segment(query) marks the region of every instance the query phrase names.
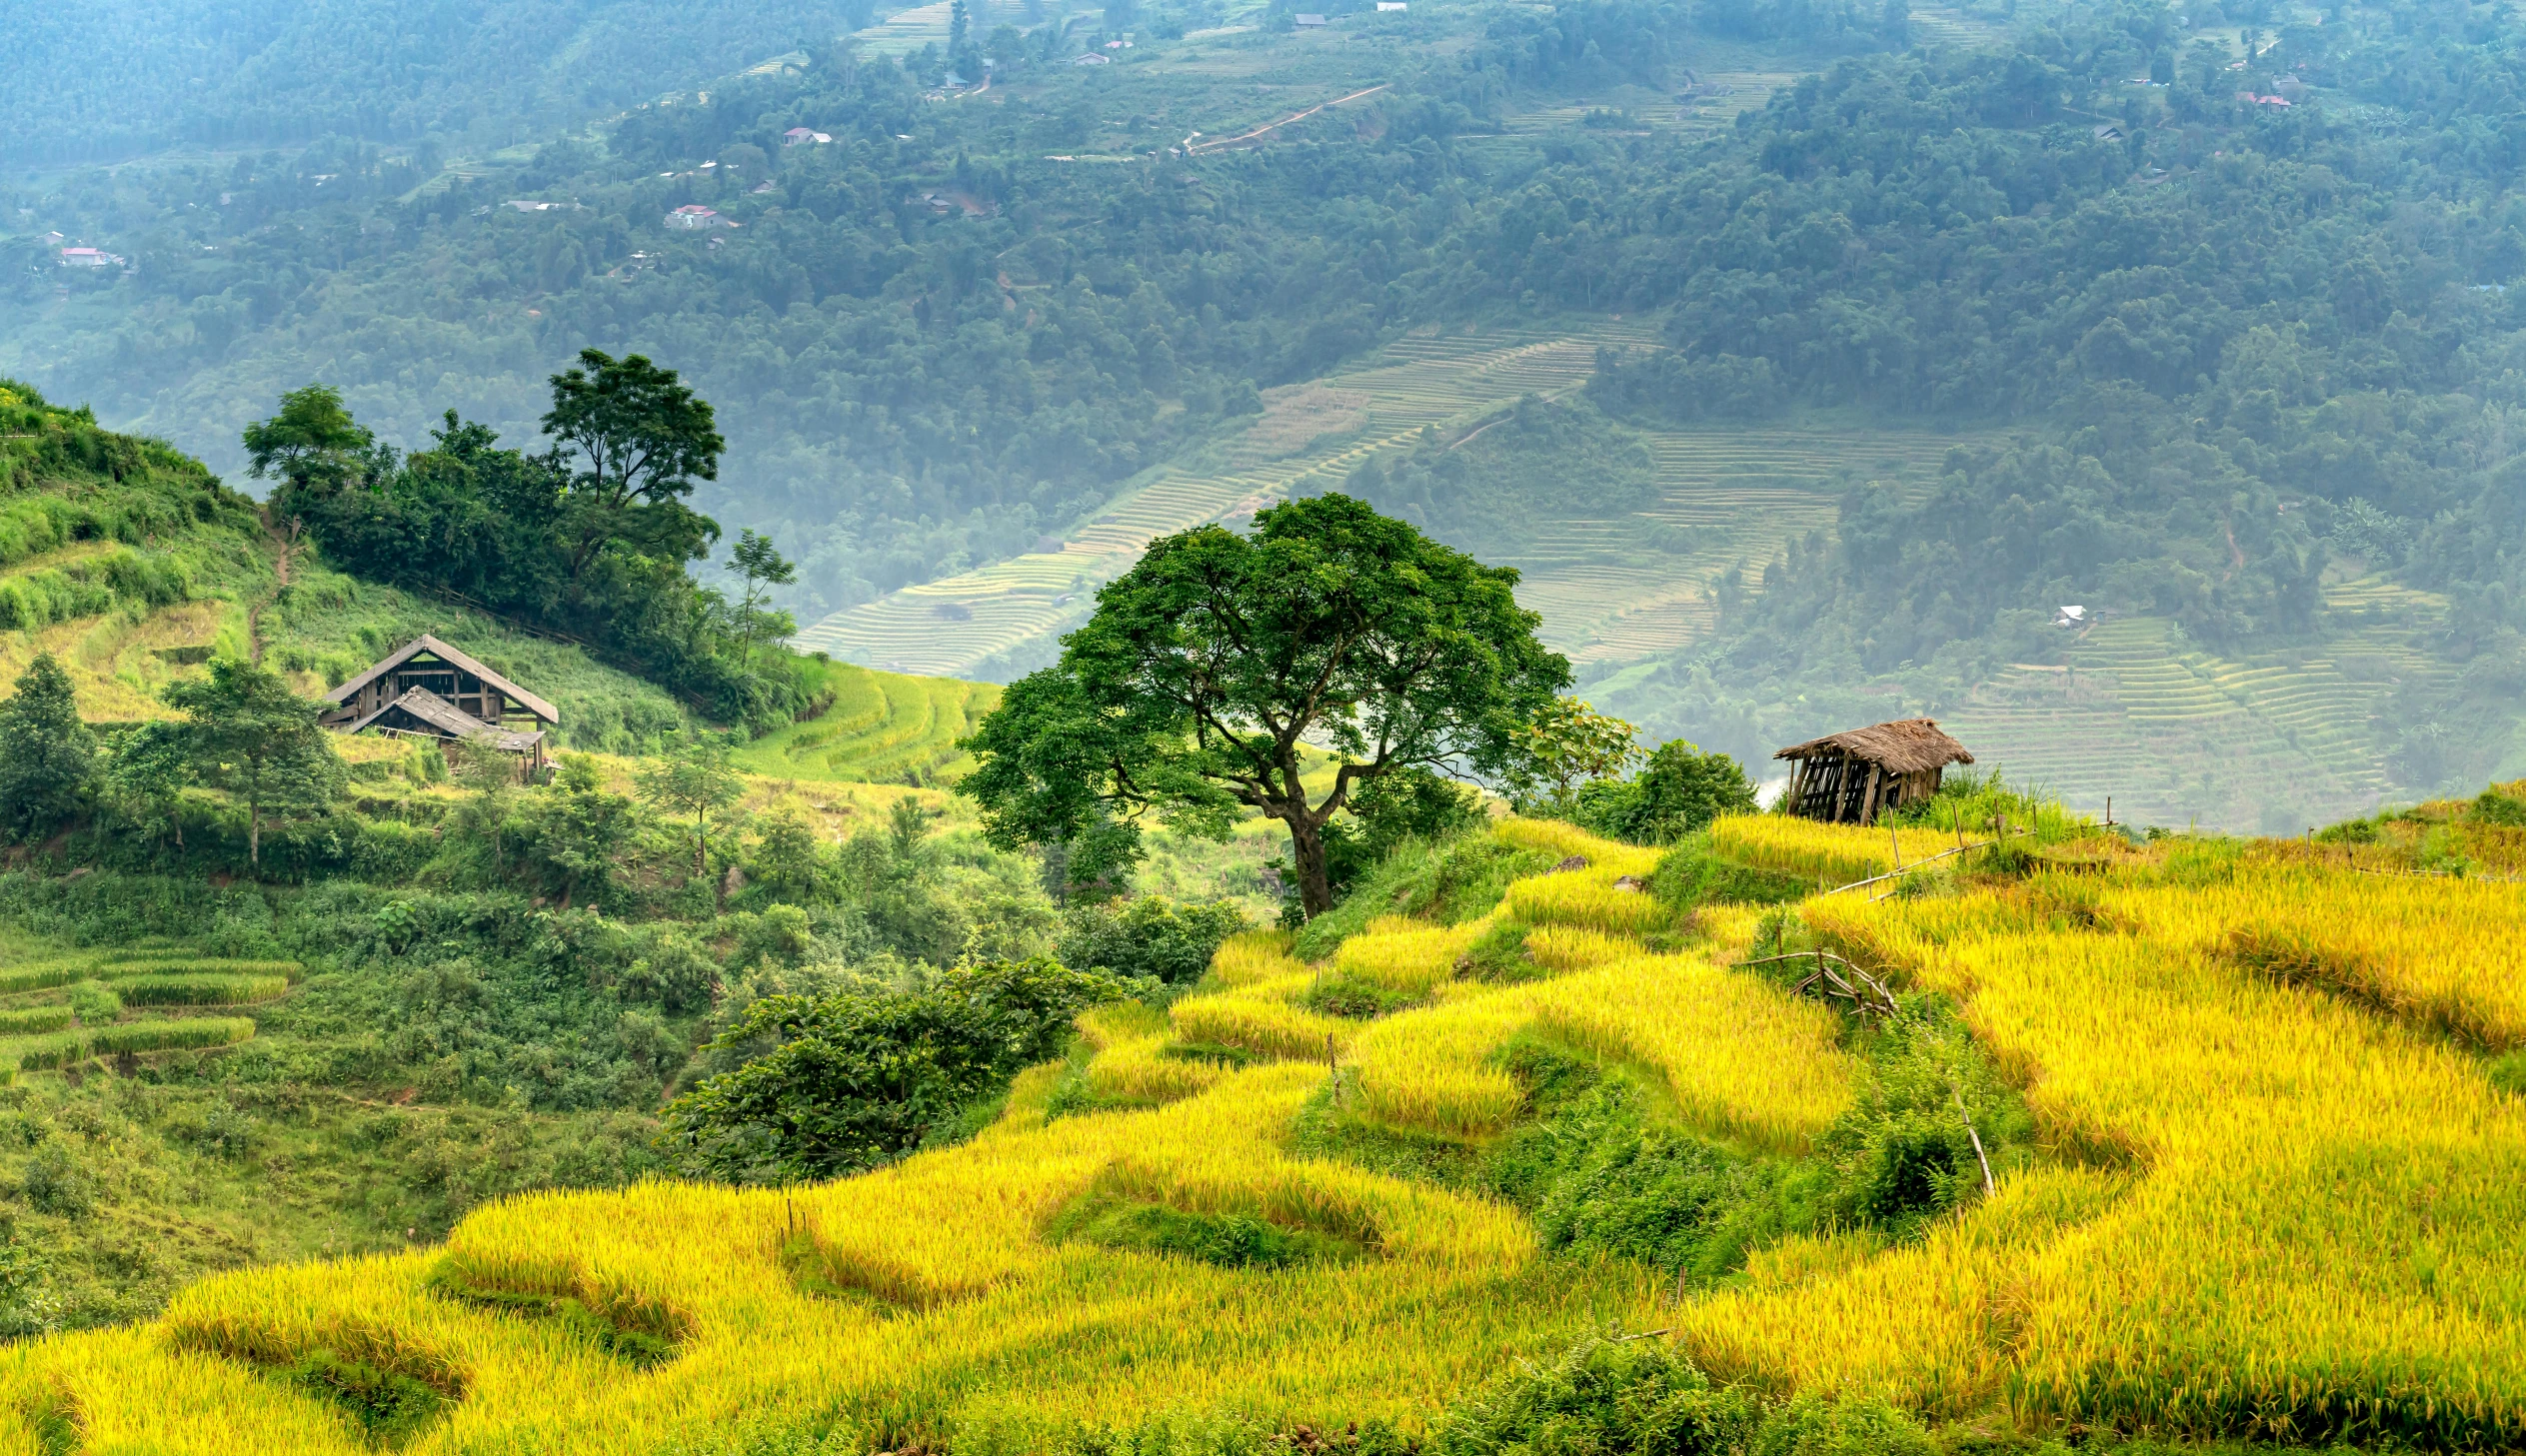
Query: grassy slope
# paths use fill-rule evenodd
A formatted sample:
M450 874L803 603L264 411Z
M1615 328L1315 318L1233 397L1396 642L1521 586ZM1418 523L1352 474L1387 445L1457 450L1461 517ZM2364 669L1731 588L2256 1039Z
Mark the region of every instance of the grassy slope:
M1820 1137L1849 1096L1832 1017L1727 964L1757 931L1753 908L1707 907L1680 953L1641 954L1664 909L1611 883L1657 857L1539 823L1498 830L1520 852L1589 855L1589 869L1512 881L1498 910L1434 900L1429 919L1376 921L1336 948L1331 965L1419 1002L1370 1021L1321 1016L1296 1004L1317 974L1267 935L1225 946L1204 992L1161 1015L1094 1013L1082 1064L1031 1072L991 1132L880 1174L776 1193L665 1186L509 1203L469 1218L441 1253L243 1274L189 1291L155 1331L57 1341L0 1358L0 1391L68 1393L87 1439L182 1453L273 1444L348 1454L362 1443L337 1406L252 1373L345 1340L416 1376L455 1360L467 1391L412 1449L515 1443L555 1452L661 1448L710 1438L733 1410L772 1427L834 1423L869 1447L1062 1450L1090 1426L1316 1428L1378 1416L1418 1425L1447 1394L1592 1327L1669 1328L1704 1369L1771 1388L1869 1389L1954 1430L1958 1450L2069 1427L2205 1437L2276 1419L2319 1435L2512 1445L2526 1418L2514 1202L2526 1123L2475 1052L2372 1002L2276 983L2218 946L2314 895L2314 979L2383 928L2399 949L2359 974L2420 983L2510 1043L2526 1036L2526 1010L2508 980L2446 959L2485 933L2519 933L2515 897L2457 880L2372 881L2289 844L2177 842L2083 858L2079 875L1953 879L1927 896L1811 899L1803 912L1847 951L1960 1002L1993 1054L2032 1077L2045 1148L1915 1241L1795 1237L1681 1310L1636 1268L1542 1255L1521 1215L1440 1184L1284 1150L1291 1118L1346 1123L1348 1146L1441 1150L1515 1124L1522 1094L1496 1053L1524 1033L1655 1083L1661 1113L1714 1136L1793 1152ZM1043 1233L1080 1196L1157 1206L1159 1222L1245 1214L1334 1261L1243 1269ZM646 1373L532 1322L429 1295L434 1277L493 1293L567 1293L682 1342L677 1362ZM1798 870L1822 834L1859 862L1883 852L1874 832L1751 820L1729 835L1736 852ZM1513 917L1541 980L1457 981L1462 946ZM1170 1038L1239 1045L1259 1060L1241 1069L1163 1055ZM1057 1082L1079 1083L1109 1111L1048 1117ZM227 1357L181 1361L157 1336Z
M392 1250L440 1237L470 1207L513 1189L613 1181L646 1165L650 1119L641 1111L559 1113L434 1099L359 1070L375 1035L359 985L321 956L281 999L249 1005L137 1006L81 1024L252 1017L254 1076L216 1086L185 1075L201 1052L156 1052L112 1070L112 1060L18 1073L18 1060L49 1037L0 1026L1 1233L46 1251L52 1266L42 1320L71 1326L152 1315L179 1286L214 1270L321 1255ZM85 718L112 723L167 715L160 694L214 653L261 653L308 694L339 682L423 631L448 639L558 704L564 746L593 751L615 785L629 791L638 753L687 722L676 702L650 684L478 614L333 574L299 551L283 588L276 549L254 508L179 455L122 438L0 386L0 601L14 627L0 631L0 684L14 679L38 652L52 652L70 671ZM968 683L892 678L836 667L834 713L741 750L752 777L743 809L802 813L829 839L884 820L895 798L913 796L964 828L971 808L932 784L955 764L953 743L997 693ZM365 736L338 740L361 771L351 795L367 811L428 822L447 810L458 790L421 774L402 741ZM1262 850L1161 844L1156 884L1189 893L1249 890ZM96 954L0 926L0 966ZM60 984L0 993L0 1015L66 1012L76 993ZM215 940L270 924L271 910L239 902L203 916L195 932ZM910 731L900 704L922 711Z

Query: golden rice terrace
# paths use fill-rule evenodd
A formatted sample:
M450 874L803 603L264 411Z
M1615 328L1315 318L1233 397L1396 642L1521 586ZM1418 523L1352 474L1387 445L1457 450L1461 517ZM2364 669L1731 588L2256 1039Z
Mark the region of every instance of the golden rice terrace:
M1749 964L1782 918L1724 902L1688 911L1648 890L1661 854L1515 819L1493 832L1535 862L1586 866L1526 875L1472 919L1377 918L1314 964L1273 932L1230 940L1202 987L1164 1012L1125 1004L1088 1013L1073 1060L1029 1072L989 1131L869 1175L784 1191L657 1183L614 1194L544 1194L480 1210L438 1250L234 1273L194 1286L154 1325L44 1339L0 1352L0 1452L359 1453L390 1437L409 1453L720 1451L732 1432L839 1431L848 1450L1032 1451L1108 1431L1236 1420L1282 1432L1384 1418L1409 1435L1485 1380L1610 1324L1672 1342L1713 1376L1768 1393L1876 1394L1931 1422L1962 1418L1993 1434L2079 1430L2502 1450L2526 1439L2526 1104L2511 1090L2526 1010L2512 950L2526 941L2526 889L2506 881L2384 873L2342 852L2288 843L2077 839L1871 900L1872 889L1815 894L1793 908L1806 944L1909 995L1946 996L2033 1115L2035 1149L1913 1238L1797 1235L1758 1247L1738 1271L1683 1302L1644 1265L1546 1251L1529 1219L1499 1201L1294 1150L1293 1121L1335 1113L1427 1147L1482 1146L1525 1115L1501 1048L1531 1036L1653 1081L1683 1125L1785 1158L1810 1149L1852 1098L1853 1060L1841 1014ZM1707 852L1826 888L1932 854L1953 840L1770 816L1722 821ZM1243 1217L1313 1253L1275 1266L1228 1267L1074 1234L1098 1207ZM1394 997L1383 1015L1331 1014L1318 992L1335 975ZM364 1423L326 1371L357 1370L394 1419ZM1518 975L1482 975L1482 947L1509 926L1523 937Z

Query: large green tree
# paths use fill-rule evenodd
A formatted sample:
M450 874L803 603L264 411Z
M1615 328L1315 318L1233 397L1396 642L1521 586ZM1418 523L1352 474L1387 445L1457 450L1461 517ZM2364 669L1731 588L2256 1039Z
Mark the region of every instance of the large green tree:
M16 694L0 706L0 829L12 838L31 839L44 836L78 810L81 794L96 772L96 741L79 716L71 681L51 654L39 654L16 682Z
M1060 663L1019 682L968 743L980 762L959 787L982 803L987 832L997 844L1067 844L1077 880L1123 871L1138 858L1138 820L1148 810L1200 832L1224 833L1241 808L1256 810L1287 826L1302 909L1311 916L1331 906L1323 829L1359 783L1410 766L1496 774L1517 758L1519 733L1570 680L1567 663L1536 640L1539 618L1514 603L1515 571L1486 567L1347 497L1329 494L1263 511L1250 536L1212 525L1157 542L1131 571L1101 592L1093 621L1068 639ZM1310 748L1333 759L1309 790Z
M325 705L298 697L278 675L257 665L230 659L214 659L206 679L177 683L166 689L166 702L187 716L183 741L198 778L226 790L248 810L250 863L259 871L261 829L269 817L325 808L347 781L347 771L318 720Z

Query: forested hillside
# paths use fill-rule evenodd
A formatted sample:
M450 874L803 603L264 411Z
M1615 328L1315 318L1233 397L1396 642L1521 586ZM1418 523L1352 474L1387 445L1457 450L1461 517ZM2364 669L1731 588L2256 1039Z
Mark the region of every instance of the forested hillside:
M400 154L382 164L418 181L437 171L437 159L495 149L644 103L778 57L805 38L867 22L866 4L820 0L771 12L730 5L455 1L414 6L355 0L308 4L100 4L73 9L14 0L0 10L0 60L15 82L0 103L0 158L15 168L121 160L171 147L246 153L341 137L357 168L361 143Z
M2167 817L2306 821L2519 767L2519 583L2506 427L2520 242L2504 122L2519 33L2507 14L2457 3L2223 14L2144 4L2080 5L2040 16L1573 0L1548 12L1448 5L1291 32L1281 11L1157 7L1142 15L917 11L864 37L495 159L437 168L374 126L215 164L176 157L20 185L8 201L19 269L0 315L0 358L59 394L207 453L318 375L380 439L416 449L448 407L525 446L542 377L589 343L681 367L720 408L731 450L695 504L727 525L769 531L800 566L779 599L817 644L865 663L1010 678L1047 660L1095 591L1157 534L1352 483L1453 541L1511 559L1593 695L1651 728L1747 754L1897 706L1971 722L2004 758ZM2117 786L2053 745L2081 735L2159 773ZM134 259L130 269L57 267L39 228ZM2101 638L2049 626L2061 605L2083 607Z
M991 694L967 685L806 663L813 718L729 750L686 701L583 650L434 596L348 576L189 459L3 385L0 392L0 1339L150 1316L183 1283L219 1268L433 1241L477 1204L526 1188L613 1186L672 1165L654 1142L661 1102L730 1060L701 1046L767 995L905 986L967 958L1050 953L1141 974L1152 935L1218 939L1242 909L1173 910L1169 894L1259 905L1261 841L1197 847L1170 838L1151 862L1138 918L1055 904L1029 860L989 849L938 782ZM452 642L554 702L559 774L527 786L506 754L463 755L423 738L312 733L313 697L425 631Z

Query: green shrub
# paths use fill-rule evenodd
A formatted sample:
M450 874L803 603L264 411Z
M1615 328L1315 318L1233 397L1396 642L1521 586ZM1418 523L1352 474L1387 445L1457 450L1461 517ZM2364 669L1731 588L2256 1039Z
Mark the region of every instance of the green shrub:
M2471 803L2466 816L2474 822L2503 826L2526 826L2526 799L2486 787Z
M1285 1228L1249 1215L1192 1212L1163 1205L1094 1194L1062 1211L1047 1228L1056 1240L1076 1240L1109 1248L1182 1256L1226 1268L1276 1268L1309 1263L1347 1261L1362 1253L1360 1244L1314 1230Z
M1434 1456L1735 1456L1748 1451L1763 1423L1762 1405L1743 1388L1715 1386L1685 1358L1654 1340L1594 1340L1581 1344L1552 1365L1522 1367L1453 1406L1437 1426L1430 1444Z
M1497 905L1511 880L1547 869L1555 859L1549 852L1513 847L1484 832L1472 832L1437 841L1407 839L1397 844L1337 905L1306 924L1295 937L1293 953L1304 960L1319 960L1331 954L1342 940L1363 930L1370 919L1382 914L1407 914L1451 924L1479 916Z
M95 1027L113 1023L123 1010L123 1001L114 989L99 981L87 980L73 985L68 992L68 1004L82 1025Z
M29 1206L40 1212L73 1217L84 1215L93 1209L97 1193L95 1178L63 1147L55 1143L39 1150L28 1164L21 1180L21 1192Z
M1656 748L1638 774L1623 781L1596 780L1580 787L1573 820L1594 833L1635 843L1653 845L1672 843L1706 828L1722 814L1755 812L1757 805L1755 785L1735 759L1724 752L1702 752L1693 744L1677 738Z
M958 968L922 990L766 996L711 1044L718 1050L768 1043L773 1048L729 1072L708 1079L666 1108L664 1137L700 1171L739 1181L829 1176L883 1164L919 1146L934 1126L956 1117L979 1097L1004 1089L1019 1070L1056 1053L1071 1036L1075 1014L1124 991L1115 979L1039 959Z
M1204 975L1220 942L1248 927L1243 913L1234 903L1179 903L1158 895L1141 895L1120 906L1082 905L1067 911L1058 940L1059 959L1074 968L1104 970L1124 979L1152 978L1169 985L1187 985Z

